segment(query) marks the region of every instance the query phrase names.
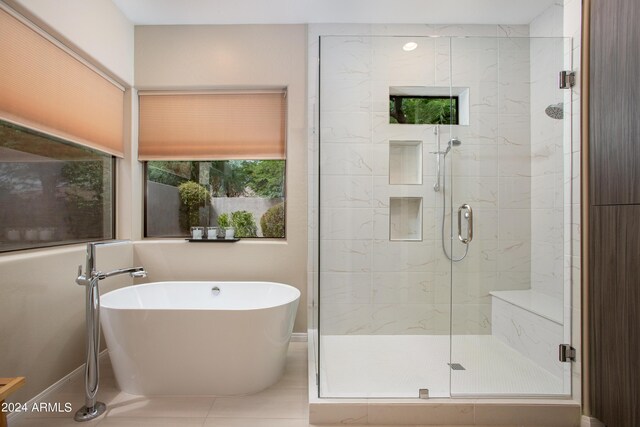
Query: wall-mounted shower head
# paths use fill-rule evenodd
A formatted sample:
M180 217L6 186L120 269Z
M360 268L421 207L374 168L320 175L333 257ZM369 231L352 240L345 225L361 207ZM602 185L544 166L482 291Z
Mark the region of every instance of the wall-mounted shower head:
M448 145L444 153L444 157L445 156L448 154L452 147L457 147L461 145L462 143L461 141L455 138L452 138L448 143Z
M557 103L559 104L550 105L545 109L545 113L551 118L554 119L559 119L557 120L563 119L564 115L564 111L563 104L561 103Z

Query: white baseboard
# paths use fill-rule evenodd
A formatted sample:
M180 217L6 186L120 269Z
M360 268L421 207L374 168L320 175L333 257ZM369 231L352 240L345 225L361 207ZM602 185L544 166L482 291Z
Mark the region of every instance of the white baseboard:
M25 403L30 409L34 404L38 404L41 402L46 402L49 395L50 395L65 385L82 377L85 369L85 364L83 364L71 372ZM15 421L14 422L26 414L26 412L13 412L7 415L7 422ZM101 359L109 353L106 349L99 354L99 358Z
M605 424L604 424L595 418L590 417L586 416L583 415L581 418L581 422L580 426L583 427L606 427Z
M291 340L289 341L294 342L307 342L307 333L292 333Z

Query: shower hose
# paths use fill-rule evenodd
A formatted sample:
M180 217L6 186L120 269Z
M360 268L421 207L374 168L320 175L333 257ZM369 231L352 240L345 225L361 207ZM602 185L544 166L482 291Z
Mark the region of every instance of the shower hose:
M469 248L469 243L465 244L465 249L463 257L457 258L453 257L453 252L450 256L446 250L445 239L445 225L446 203L446 154L443 158L443 181L441 190L443 199L442 208L441 236L442 249L447 259L453 262L458 262L463 260L467 256ZM450 234L450 241L452 241L452 235Z

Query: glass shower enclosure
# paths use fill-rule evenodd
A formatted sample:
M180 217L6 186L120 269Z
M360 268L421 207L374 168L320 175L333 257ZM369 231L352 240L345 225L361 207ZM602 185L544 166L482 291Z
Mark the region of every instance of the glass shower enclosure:
M570 394L570 364L558 361L558 345L570 342L569 279L564 259L569 237L565 206L570 206L571 93L558 87L558 72L570 69L571 40L563 38L324 36L320 38L317 154L317 196L313 208L317 220L314 310L316 365L320 397L348 398L486 397L565 396Z

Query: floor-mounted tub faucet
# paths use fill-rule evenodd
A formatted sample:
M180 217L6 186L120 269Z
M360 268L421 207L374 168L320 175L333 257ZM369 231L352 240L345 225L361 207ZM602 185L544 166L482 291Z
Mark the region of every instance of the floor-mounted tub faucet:
M143 267L134 267L114 270L106 273L96 269L96 246L113 245L127 243L127 241L110 241L106 242L88 243L87 248L85 273L82 272L82 264L78 268L78 275L76 279L77 284L86 287L86 329L87 337L86 346L87 356L85 368L85 405L76 412L74 419L79 422L91 420L98 417L106 411L106 404L97 401L96 396L99 385L99 367L98 360L100 344L100 321L99 317L100 307L99 281L116 275L127 274L135 278L147 277L147 273Z

